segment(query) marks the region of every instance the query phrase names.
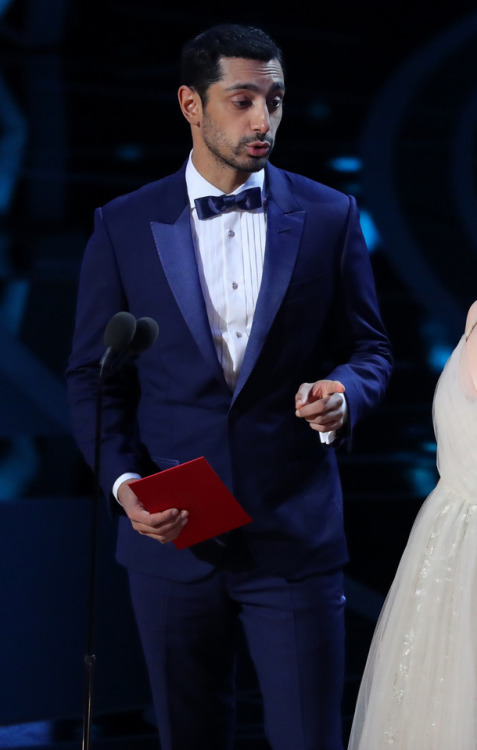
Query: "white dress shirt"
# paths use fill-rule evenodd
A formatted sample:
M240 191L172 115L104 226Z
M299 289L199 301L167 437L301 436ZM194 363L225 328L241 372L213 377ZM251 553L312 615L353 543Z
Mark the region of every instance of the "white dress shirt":
M251 329L262 277L266 238L266 212L263 206L250 211L235 208L205 220L198 219L194 202L196 198L211 195L223 195L222 191L211 184L200 175L189 158L185 174L191 210L191 224L198 270L209 321L218 358L231 391L235 386L243 360ZM247 181L234 191L234 195L252 187L260 187L264 200L264 170L251 174Z

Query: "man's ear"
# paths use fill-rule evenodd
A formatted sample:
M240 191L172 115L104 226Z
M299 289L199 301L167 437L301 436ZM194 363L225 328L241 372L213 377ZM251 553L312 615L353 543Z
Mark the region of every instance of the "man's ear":
M178 89L178 98L182 113L191 126L196 126L200 125L202 114L202 103L199 95L196 90L184 85Z

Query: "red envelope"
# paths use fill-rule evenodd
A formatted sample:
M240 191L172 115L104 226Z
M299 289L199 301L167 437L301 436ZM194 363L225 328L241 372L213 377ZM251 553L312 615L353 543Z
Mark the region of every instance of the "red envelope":
M183 549L251 522L250 517L230 492L203 456L130 483L131 487L146 509L152 513L172 508L185 509L189 511L189 519L179 536L173 543L178 550Z

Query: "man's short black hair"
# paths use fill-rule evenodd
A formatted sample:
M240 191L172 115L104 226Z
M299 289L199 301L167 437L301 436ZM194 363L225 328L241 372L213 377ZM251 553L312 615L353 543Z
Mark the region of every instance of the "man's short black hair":
M212 27L198 35L184 46L181 57L181 85L185 85L197 91L204 103L206 102L208 86L221 79L220 58L244 58L266 62L277 58L283 70L283 54L280 48L272 38L261 29L252 26L237 24L221 24Z

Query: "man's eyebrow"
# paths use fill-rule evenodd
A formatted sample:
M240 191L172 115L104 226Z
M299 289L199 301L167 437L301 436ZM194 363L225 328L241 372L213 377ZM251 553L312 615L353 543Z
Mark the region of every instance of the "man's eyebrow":
M255 92L259 92L262 90L260 86L249 82L247 83L241 83L239 82L228 87L224 90L228 91L247 90ZM277 81L272 84L268 92L281 91L285 91L285 84L281 81Z

